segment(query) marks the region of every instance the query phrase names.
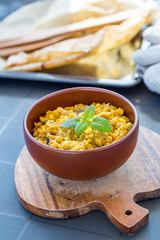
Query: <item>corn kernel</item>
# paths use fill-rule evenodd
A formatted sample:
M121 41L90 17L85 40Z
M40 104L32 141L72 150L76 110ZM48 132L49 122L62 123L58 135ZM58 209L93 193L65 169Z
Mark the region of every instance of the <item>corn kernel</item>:
M54 120L55 118L54 114L52 112L50 115L49 113L49 118L50 120Z
M96 138L95 141L96 145L100 147L102 146L102 139L100 138Z
M113 125L116 125L117 123L118 122L116 117L112 119L110 123Z
M52 112L57 119L59 116L59 111L57 109Z
M90 127L88 127L85 131L86 134L88 134L92 133L93 129Z
M117 112L119 115L123 115L124 111L122 108L118 108Z
M49 109L46 113L47 116L49 114L53 111L50 110Z

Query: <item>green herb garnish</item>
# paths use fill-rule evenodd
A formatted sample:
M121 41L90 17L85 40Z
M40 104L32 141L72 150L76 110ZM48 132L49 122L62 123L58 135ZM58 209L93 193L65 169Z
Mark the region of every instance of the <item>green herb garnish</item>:
M75 117L71 119L67 120L61 124L61 127L66 128L75 129L75 133L77 136L81 134L84 130L85 131L88 126L89 126L93 129L102 132L111 132L112 130L111 126L108 120L102 117L93 117L95 114L96 108L94 105L90 105L92 106L87 107L84 112L83 117Z

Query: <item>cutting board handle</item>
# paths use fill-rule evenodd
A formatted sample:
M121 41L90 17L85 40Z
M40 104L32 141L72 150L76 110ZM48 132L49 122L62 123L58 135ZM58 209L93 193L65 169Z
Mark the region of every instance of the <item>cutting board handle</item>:
M121 231L127 234L132 234L147 223L148 221L149 216L149 212L147 209L143 208L134 202L133 197L130 197L126 198L118 193L118 191L114 194L110 194L109 198L103 199L101 206L101 210L106 213L106 214L112 223L116 225Z

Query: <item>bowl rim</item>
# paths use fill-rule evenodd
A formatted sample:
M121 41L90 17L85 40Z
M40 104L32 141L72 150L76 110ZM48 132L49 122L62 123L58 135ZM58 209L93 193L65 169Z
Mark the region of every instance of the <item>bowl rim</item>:
M93 152L97 152L105 150L116 147L118 145L123 142L128 138L130 137L137 127L137 126L139 123L139 119L137 111L133 104L125 97L122 95L118 93L107 89L94 87L71 87L73 88L68 88L56 91L53 92L44 96L38 100L29 108L24 117L23 122L23 127L24 131L31 141L32 141L40 147L44 148L47 150L60 153L71 154L83 154ZM30 112L35 106L44 100L51 97L59 94L63 94L65 92L75 91L76 90L80 90L85 91L83 90L90 91L107 92L111 94L121 98L122 99L131 107L133 111L135 116L135 120L132 128L126 135L116 142L109 145L96 148L93 149L83 150L82 151L78 150L73 151L69 150L59 149L50 147L41 143L34 138L29 131L27 125L27 119Z

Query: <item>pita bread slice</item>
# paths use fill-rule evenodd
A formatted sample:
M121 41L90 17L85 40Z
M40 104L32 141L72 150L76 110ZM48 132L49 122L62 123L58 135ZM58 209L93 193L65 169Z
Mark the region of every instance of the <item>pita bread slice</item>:
M46 61L42 61L31 63L26 64L13 67L8 68L7 70L10 71L23 71L25 72L30 71L28 72L36 71L40 71L48 69L55 68L59 66L64 66L62 65L70 64L76 60L80 59L80 58L85 56L87 54L85 53L76 53L78 54L69 55L61 58L57 58L50 60Z
M69 64L77 60L78 59L83 57L92 52L96 51L96 50L99 46L102 40L105 33L105 29L102 29L96 32L96 33L81 37L77 38L74 38L66 40L60 42L30 53L18 53L20 54L10 56L7 60L4 68L5 70L14 71L38 71L40 70L54 68L60 66Z
M106 27L106 32L102 42L100 46L94 54L84 57L77 61L73 64L66 66L53 70L53 73L60 74L76 75L78 76L98 78L107 78L116 79L121 78L129 74L133 74L134 70L134 62L132 58L133 52L141 46L141 37L136 35L138 34L144 24L148 22L148 13L144 14L143 12L139 12L138 16L133 17L125 21L119 25L114 25Z
M113 25L109 26L106 28L106 32L104 36L103 40L100 47L97 52L97 54L100 53L104 52L107 50L115 48L121 45L130 41L138 34L142 27L143 26L148 23L148 19L149 15L148 12L147 12L140 10L137 9L137 15L135 16L133 16L127 20L126 20L119 25Z
M108 50L97 55L87 56L69 65L56 68L53 69L48 72L54 74L59 74L71 76L77 76L85 78L100 79L119 79L128 75L133 76L134 72L134 62L132 57L135 50L139 48L141 44L141 36L137 36L131 41L120 46L119 47Z
M82 0L78 1L72 0L47 0L45 1L40 1L32 3L22 7L5 18L0 24L0 41L12 38L16 38L25 34L48 28L56 27L78 22L91 18L95 18L112 14L127 9L134 8L132 7L128 7L129 4L124 2L123 4L120 0Z
M68 24L75 23L91 18L96 18L113 14L122 11L137 8L148 9L149 12L155 14L158 8L158 6L154 0L136 0L132 1L126 0L82 0L78 1L72 0L47 0L45 1L38 1L27 5L19 9L8 16L0 23L0 41L9 39L13 39L29 33L48 28L63 26Z
M56 27L78 22L91 18L95 18L112 14L124 10L122 9L127 9L126 4L118 3L113 0L83 0L79 1L71 0L49 0L47 1L40 1L33 3L27 5L19 9L8 16L0 23L0 41L6 40L12 38L16 38L29 33L48 28Z

